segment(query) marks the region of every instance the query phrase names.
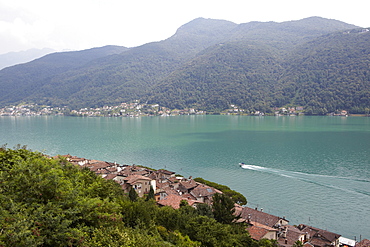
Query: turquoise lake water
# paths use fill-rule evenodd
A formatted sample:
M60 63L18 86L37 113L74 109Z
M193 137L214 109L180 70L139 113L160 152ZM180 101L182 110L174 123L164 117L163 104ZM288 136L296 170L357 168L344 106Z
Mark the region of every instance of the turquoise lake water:
M40 151L48 155L65 154L126 164L139 164L157 169L164 168L186 176L200 177L226 185L247 196L248 206L262 208L266 212L279 216L285 216L293 224L304 223L334 232L349 238L370 238L370 118L360 117L264 117L238 116L201 116L122 118L89 118L67 117L0 117L0 144L8 143L8 148L18 144L27 145L30 149ZM244 169L238 166L241 161L249 165Z

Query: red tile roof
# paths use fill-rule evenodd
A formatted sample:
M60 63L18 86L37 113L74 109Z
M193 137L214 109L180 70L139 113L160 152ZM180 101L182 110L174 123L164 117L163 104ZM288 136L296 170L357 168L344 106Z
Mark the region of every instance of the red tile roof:
M125 183L133 185L134 184L140 180L144 180L151 181L151 179L150 178L139 175L131 175L125 178L124 179Z
M248 207L244 207L240 215L241 218L246 219L250 216L250 220L256 222L272 227L279 223L279 222L282 218L254 209Z
M172 194L168 194L166 197L158 201L158 204L164 206L170 206L176 209L180 208L180 204L181 200L185 200L185 199L178 195Z
M261 239L269 232L267 229L262 228L255 226L250 226L249 228L248 226L248 231L250 234L251 238L259 241Z
M193 189L190 193L197 198L204 197L211 197L216 193L215 189L209 186L203 184L199 184L198 186Z
M182 181L180 182L180 186L187 190L194 188L198 185L197 184L194 180L189 180L191 181Z
M363 239L363 240L356 244L355 247L370 247L370 240L366 239Z

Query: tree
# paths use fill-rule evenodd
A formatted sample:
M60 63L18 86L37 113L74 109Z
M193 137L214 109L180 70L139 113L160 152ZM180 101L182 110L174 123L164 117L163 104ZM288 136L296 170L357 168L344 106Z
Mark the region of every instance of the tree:
M196 208L196 212L200 215L202 216L206 216L212 218L213 218L213 214L212 209L208 204L202 203L200 204L198 204Z
M301 241L297 240L293 245L293 247L303 247L303 243Z
M129 192L129 196L130 200L134 202L135 201L137 201L138 197L138 195L136 191L132 186Z
M150 186L150 189L148 194L146 198L147 201L154 199L155 199L154 195L154 191L152 186Z
M232 223L233 221L236 217L234 214L235 210L234 205L234 203L231 198L223 194L216 193L213 197L213 204L212 209L213 207L213 213L214 217L217 221L221 223L228 224Z
M180 207L190 206L189 205L189 204L187 200L181 200L180 203Z

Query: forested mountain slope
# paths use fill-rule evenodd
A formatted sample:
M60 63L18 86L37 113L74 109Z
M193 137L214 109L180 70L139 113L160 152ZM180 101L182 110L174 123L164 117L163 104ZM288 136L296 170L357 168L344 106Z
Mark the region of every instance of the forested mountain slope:
M73 54L73 58L59 54L51 54L33 62L8 68L0 71L0 106L25 102L61 106L67 105L71 108L86 107L97 107L116 104L137 99L162 104L169 107L196 107L210 111L218 111L226 108L232 103L249 110L271 111L272 107L279 107L289 104L297 104L307 106L311 99L297 101L300 93L306 94L301 87L305 82L296 79L298 72L306 73L300 66L309 54L305 51L310 49L310 45L320 53L320 46L314 45L327 35L340 31L337 35L357 27L338 21L315 17L280 23L270 22L254 22L238 24L227 21L198 18L180 27L174 35L165 40L128 49L122 47L114 52L93 57L83 55L84 52L64 54L69 55ZM360 111L368 104L363 102L359 105L357 100L342 106L356 106ZM355 47L357 40L344 40L339 45ZM359 61L367 57L358 58L353 49L347 49L347 56L356 56L358 63L367 64ZM318 63L331 63L323 56L317 56ZM336 102L326 110L341 106ZM342 49L333 44L332 49ZM298 71L294 66L301 68Z
M120 53L126 50L128 48L113 46L107 46L99 48L95 48L81 51L53 53L25 64L21 64L6 68L0 71L0 84L1 88L0 95L0 104L5 103L18 103L24 101L28 101L28 98L35 99L34 103L38 103L44 97L52 97L54 96L45 94L41 95L36 93L43 87L52 87L51 80L60 74L79 68L100 57L105 57L114 54ZM57 92L57 88L52 90L52 94Z
M164 80L162 84L158 85L149 98L149 102L156 102L174 108L181 108L192 107L212 111L216 111L227 108L232 104L250 111L260 110L266 112L270 111L275 107L290 106L303 106L308 114L323 114L342 109L346 109L353 113L363 113L370 105L370 32L365 29L352 29L354 30L337 32L318 37L296 47L282 56L274 49L262 43L242 42L227 43L214 46L204 51L196 58Z
M258 108L264 107L267 102L272 100L270 94L276 83L280 68L278 56L270 48L255 43L238 42L215 45L207 49L200 54L193 60L180 69L173 73L154 89L149 99L150 104L155 102L173 108L183 108L192 107L210 111L218 111L228 108L230 104L235 104L247 109L255 107Z
M323 114L337 110L344 109L348 110L352 113L363 113L366 108L370 108L370 33L369 29L354 29L347 32L338 32L323 36L298 47L290 56L286 61L286 68L280 82L284 83L284 89L282 94L286 95L283 103L289 103L306 107L306 113L312 113Z

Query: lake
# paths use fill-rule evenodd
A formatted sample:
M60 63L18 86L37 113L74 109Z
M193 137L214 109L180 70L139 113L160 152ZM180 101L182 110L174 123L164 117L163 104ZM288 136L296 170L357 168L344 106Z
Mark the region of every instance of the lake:
M69 154L90 159L95 159L132 165L137 164L157 169L164 168L186 176L201 177L230 187L246 196L250 207L263 208L264 212L287 218L291 224L306 224L337 233L348 238L370 238L370 118L362 117L311 117L307 116L291 117L216 116L215 116L201 115L191 116L124 118L91 118L54 116L36 117L0 117L0 144L8 143L10 148L18 144L27 145L29 149L40 151L48 155ZM238 164L243 161L246 165L244 170Z

